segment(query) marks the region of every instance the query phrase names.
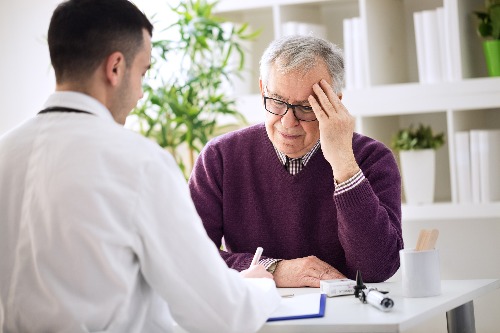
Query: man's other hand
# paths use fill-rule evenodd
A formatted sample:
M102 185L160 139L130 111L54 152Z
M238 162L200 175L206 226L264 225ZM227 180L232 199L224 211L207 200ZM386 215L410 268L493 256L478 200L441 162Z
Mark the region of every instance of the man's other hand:
M289 260L283 260L279 262L274 273L274 279L277 287L320 287L320 280L337 279L345 278L345 276L332 266L314 256L309 256L307 257Z

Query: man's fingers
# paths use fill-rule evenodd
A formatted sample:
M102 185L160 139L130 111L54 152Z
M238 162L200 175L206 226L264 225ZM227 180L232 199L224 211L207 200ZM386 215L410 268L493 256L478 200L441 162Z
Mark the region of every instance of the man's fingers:
M340 279L346 278L343 274L337 271L328 271L330 272L325 272L321 279L323 280Z
M342 102L339 96L336 94L331 86L326 80L322 79L319 84L324 92L328 98L329 102L333 107L334 110L338 113L344 113L349 114L348 110L345 107Z
M311 267L317 270L326 271L331 269L335 269L332 266L320 259L315 256L309 256L305 258L307 258L308 262L307 264Z
M304 286L304 287L308 287L319 288L320 286L320 279L310 276L306 276L308 277L304 277L302 281Z
M310 104L313 109L313 113L314 112L317 119L321 121L321 120L328 119L328 116L318 102L314 96L310 95L308 98L308 100Z
M320 87L318 83L317 83L313 85L313 90L315 94L320 105L326 114L327 114L329 117L331 112L336 112L334 105L333 105L323 89Z
M345 276L336 269L327 263L321 260L314 256L309 256L311 257L307 257L310 270L308 273L314 277L318 277L320 280L331 279L345 278Z
M341 101L340 100L336 93L334 91L332 87L325 79L321 79L319 83L320 86L328 99L328 100L336 109L336 104Z

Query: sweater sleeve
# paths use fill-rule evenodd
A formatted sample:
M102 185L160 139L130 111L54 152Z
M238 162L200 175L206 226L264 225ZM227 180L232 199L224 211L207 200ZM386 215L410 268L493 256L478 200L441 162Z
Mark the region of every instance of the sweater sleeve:
M339 238L345 252L348 278L355 279L356 270L360 270L366 282L382 282L391 277L399 269L399 250L403 248L403 243L401 221L401 180L398 168L392 152L382 144L377 142L363 144L357 155L358 163L366 178L357 186L350 190L334 196L337 212Z
M236 270L241 271L249 267L253 258L254 253L234 253L221 250L224 233L223 214L223 168L224 162L220 153L213 144L213 142L209 142L205 147L197 159L188 183L192 199L198 213L201 218L206 231L209 237L217 247L221 256L228 266Z

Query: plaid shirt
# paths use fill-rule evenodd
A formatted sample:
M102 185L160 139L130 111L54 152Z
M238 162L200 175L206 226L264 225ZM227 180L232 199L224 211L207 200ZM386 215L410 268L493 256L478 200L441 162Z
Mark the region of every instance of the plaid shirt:
M310 151L300 158L289 158L288 156L281 152L275 147L274 148L277 154L279 159L284 166L290 174L295 175L299 173L318 149L320 146L320 141L318 140L314 147Z

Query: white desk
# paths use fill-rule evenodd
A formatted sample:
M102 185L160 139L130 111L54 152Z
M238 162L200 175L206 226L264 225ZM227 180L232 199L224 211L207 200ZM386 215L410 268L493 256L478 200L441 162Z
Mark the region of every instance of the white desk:
M258 333L291 332L306 332L310 333L325 332L399 332L408 329L437 315L446 313L448 321L448 332L475 332L473 308L473 300L478 297L500 287L500 280L492 279L482 280L442 280L442 292L440 296L424 298L402 298L401 283L397 282L374 284L365 284L383 289L389 289L389 295L395 302L392 312L382 312L368 304L363 304L353 296L342 296L327 299L324 318L293 320L266 323ZM319 288L279 288L280 294L293 294L320 293Z

